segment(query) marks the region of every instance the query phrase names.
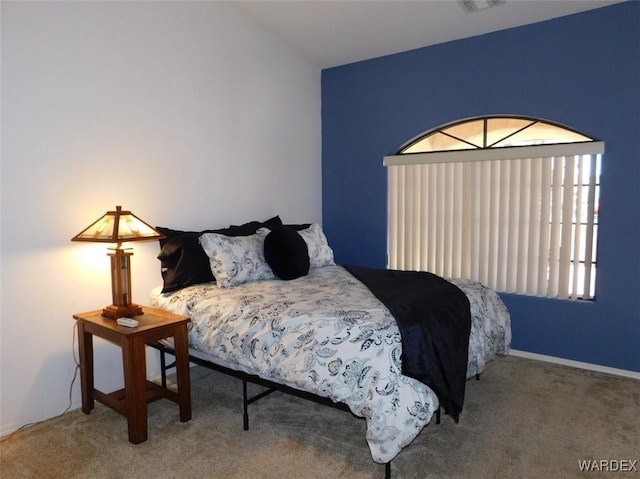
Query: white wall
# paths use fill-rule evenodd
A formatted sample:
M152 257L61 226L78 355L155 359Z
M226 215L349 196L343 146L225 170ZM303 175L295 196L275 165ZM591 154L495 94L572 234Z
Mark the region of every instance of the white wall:
M120 204L153 224L183 228L219 227L278 214L287 222L321 221L320 70L240 14L232 4L213 2L1 2L2 29L1 262L1 434L5 434L27 423L51 417L66 409L75 364L72 353L73 313L102 307L110 302L109 269L105 246L69 242L70 238L107 210ZM145 305L150 289L160 283L157 243L135 245L132 268L134 301ZM114 346L98 340L96 346L96 386L106 391L122 386L120 351ZM73 407L79 407L79 383L73 385Z

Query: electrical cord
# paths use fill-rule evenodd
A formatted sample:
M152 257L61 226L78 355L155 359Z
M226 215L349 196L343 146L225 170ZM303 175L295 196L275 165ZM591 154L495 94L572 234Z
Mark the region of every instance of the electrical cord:
M0 443L10 440L16 433L35 425L54 419L61 417L68 413L71 409L73 403L72 398L73 387L77 378L78 372L80 368L80 362L76 355L77 324L75 320L72 331L73 332L72 343L72 352L75 365L73 376L69 388L69 404L61 413L51 418L41 420L25 424L20 427L11 433L1 438L0 439Z

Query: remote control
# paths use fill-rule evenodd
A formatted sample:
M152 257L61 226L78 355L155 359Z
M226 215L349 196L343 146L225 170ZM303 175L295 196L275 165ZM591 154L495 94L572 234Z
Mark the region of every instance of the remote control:
M137 320L131 318L125 317L121 317L116 320L118 325L127 327L132 328L136 327L139 324Z

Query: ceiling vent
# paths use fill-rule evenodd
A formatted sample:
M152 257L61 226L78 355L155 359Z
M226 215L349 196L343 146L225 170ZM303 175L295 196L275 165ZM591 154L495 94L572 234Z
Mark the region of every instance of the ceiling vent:
M477 11L486 9L497 5L503 2L503 0L458 0L465 13L469 13Z

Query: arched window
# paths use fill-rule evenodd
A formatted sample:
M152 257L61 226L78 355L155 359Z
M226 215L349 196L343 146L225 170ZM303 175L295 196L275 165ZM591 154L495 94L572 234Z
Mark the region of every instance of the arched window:
M389 219L388 224L388 267L395 269L425 270L447 277L464 277L480 281L499 291L548 297L589 299L595 296L596 251L600 166L604 143L574 130L545 120L518 116L489 116L452 123L431 130L403 146L396 155L385 157L384 163L388 168Z

